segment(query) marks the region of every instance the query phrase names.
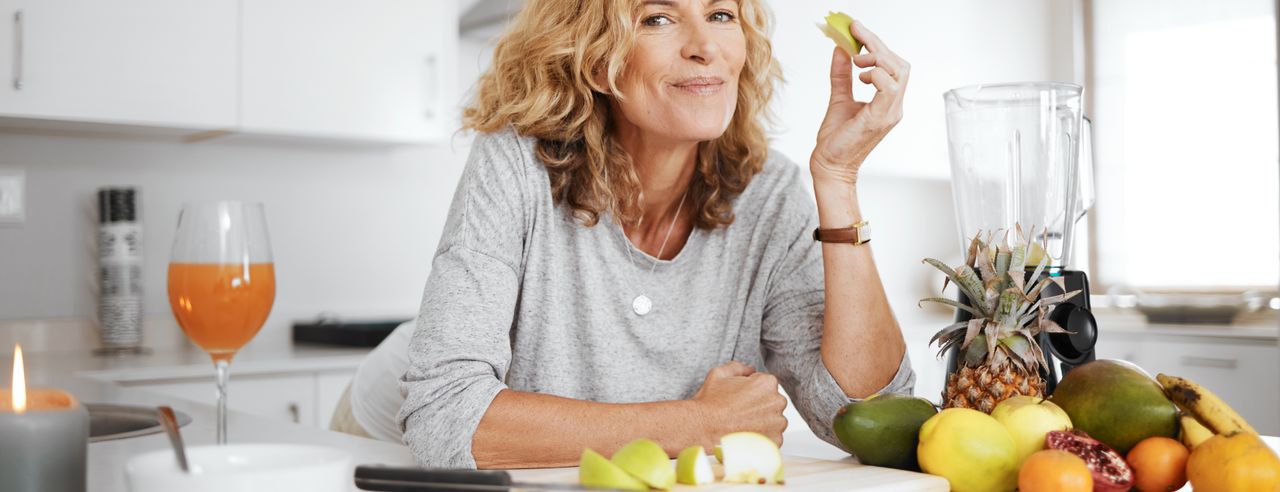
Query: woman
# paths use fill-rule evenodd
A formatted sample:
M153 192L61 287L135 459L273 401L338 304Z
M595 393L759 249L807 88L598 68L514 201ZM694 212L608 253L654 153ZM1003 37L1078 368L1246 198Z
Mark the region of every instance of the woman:
M913 380L901 333L890 310L868 244L815 243L812 230L848 228L862 220L855 186L863 159L899 120L910 67L860 24L853 32L868 47L852 63L870 69L858 77L878 90L871 102L853 101L851 61L842 51L833 50L830 105L810 160L817 214L797 166L768 149L762 120L778 74L766 33L766 12L757 0L531 0L496 47L492 68L480 79L476 99L464 114L464 126L479 132L454 199L426 289L401 388L406 400L399 415L405 441L423 466L516 468L574 465L586 446L608 454L637 436L655 439L673 456L688 445L710 446L727 431L757 431L779 442L786 423L779 382L816 434L837 446L828 423L840 405L879 391L910 392Z

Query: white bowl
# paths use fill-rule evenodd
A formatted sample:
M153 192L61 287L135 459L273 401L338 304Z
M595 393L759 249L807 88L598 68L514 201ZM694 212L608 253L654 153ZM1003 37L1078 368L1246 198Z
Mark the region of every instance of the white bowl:
M187 448L187 457L192 473L185 473L178 466L174 452L169 448L138 455L128 460L125 469L128 489L133 492L257 492L278 492L292 490L319 492L347 492L353 489L352 458L347 452L326 447L286 444L237 444L218 446L202 446Z

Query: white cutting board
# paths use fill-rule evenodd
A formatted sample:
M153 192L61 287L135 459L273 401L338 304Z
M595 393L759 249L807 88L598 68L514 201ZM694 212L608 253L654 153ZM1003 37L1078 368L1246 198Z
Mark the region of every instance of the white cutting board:
M691 486L677 485L675 491L723 491L792 492L815 491L830 492L853 491L949 491L949 484L944 478L920 473L857 464L852 458L838 461L786 456L784 460L785 486L767 486L717 483L695 487ZM513 480L523 482L574 484L578 483L578 469L574 467L536 470L510 470ZM719 464L713 464L718 478L721 473Z

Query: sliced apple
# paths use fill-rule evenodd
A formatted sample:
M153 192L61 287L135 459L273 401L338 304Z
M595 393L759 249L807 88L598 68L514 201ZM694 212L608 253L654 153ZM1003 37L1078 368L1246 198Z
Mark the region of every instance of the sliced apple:
M656 489L669 490L674 486L676 479L675 471L668 456L661 446L652 440L640 438L629 443L615 453L612 458L612 462L620 468L651 487Z
M725 482L757 484L776 484L782 480L782 458L779 448L772 440L761 434L753 432L738 432L725 435L721 439Z
M712 483L715 479L713 470L702 446L692 446L683 450L677 457L676 472L676 479L678 483L688 485L702 485Z
M847 14L840 12L830 12L825 18L823 23L818 23L817 26L827 37L831 39L851 57L856 55L861 51L862 47L861 43L851 35L851 27L853 23L853 19Z
M713 447L713 453L718 463L723 464L724 460L723 458L722 447L718 444Z
M648 491L649 487L644 483L631 475L605 457L590 449L585 449L580 460L579 477L581 485L592 488L642 491Z

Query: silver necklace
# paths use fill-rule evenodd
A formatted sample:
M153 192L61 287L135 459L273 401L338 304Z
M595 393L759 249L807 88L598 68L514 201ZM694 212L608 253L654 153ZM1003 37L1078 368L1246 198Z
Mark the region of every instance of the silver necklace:
M661 259L668 241L672 233L675 224L678 219L687 195L687 190L686 190L672 219L658 253L645 280L651 280L656 267ZM633 311L639 316L643 316L650 312L653 306L652 300L641 289L641 293L634 298L632 304ZM623 232L625 247L628 254L629 262L633 267L635 266L629 238L626 237L624 228Z

